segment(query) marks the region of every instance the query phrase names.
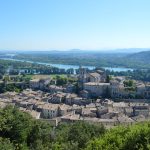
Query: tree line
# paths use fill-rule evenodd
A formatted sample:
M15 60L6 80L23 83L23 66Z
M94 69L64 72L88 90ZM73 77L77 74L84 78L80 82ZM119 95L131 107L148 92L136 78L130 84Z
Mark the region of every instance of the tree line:
M125 76L131 79L140 80L146 82L150 82L150 69L135 69L137 70L129 71L124 71L118 72L106 70L106 74L108 75L121 76Z

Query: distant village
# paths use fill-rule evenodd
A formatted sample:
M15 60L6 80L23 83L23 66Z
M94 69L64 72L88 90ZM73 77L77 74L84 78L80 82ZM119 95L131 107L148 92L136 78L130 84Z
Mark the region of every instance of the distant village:
M108 76L105 71L97 69L91 71L81 67L79 69L79 73L71 76L76 79L77 83L76 85L71 83L64 85L59 86L56 84L56 80L50 77L30 80L28 87L21 92L6 92L0 94L0 107L2 108L9 105L17 106L20 110L28 113L32 116L37 119L45 120L56 126L60 123L65 122L85 121L91 123L97 124L101 124L109 128L121 124L127 125L148 120L150 119L150 107L149 103L150 95L150 83L147 82L145 83L141 81L131 80L123 76Z

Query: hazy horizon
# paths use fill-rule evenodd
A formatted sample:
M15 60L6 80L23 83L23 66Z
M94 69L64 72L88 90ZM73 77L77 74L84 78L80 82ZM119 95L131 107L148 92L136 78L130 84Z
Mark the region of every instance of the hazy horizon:
M77 51L75 52L82 51L86 51L93 52L91 51L96 52L123 52L130 53L135 52L150 51L150 48L116 48L112 49L114 48L110 49L80 49L75 48L71 49L0 49L0 51L8 51L12 52L10 51L14 52L17 51L15 52L22 51L28 51L26 52L30 51L37 52L35 51L40 52L48 52L57 51L64 52L62 51L66 52Z

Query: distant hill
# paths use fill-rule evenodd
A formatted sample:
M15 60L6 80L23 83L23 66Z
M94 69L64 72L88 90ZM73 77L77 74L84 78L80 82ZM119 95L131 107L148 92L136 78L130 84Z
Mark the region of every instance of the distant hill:
M112 52L119 53L128 53L130 54L133 53L131 54L136 53L147 51L150 51L150 48L126 48L122 49L118 49L112 50Z
M146 63L150 63L150 51L144 51L142 52L137 53L126 55L128 56L124 56L130 60L135 61Z

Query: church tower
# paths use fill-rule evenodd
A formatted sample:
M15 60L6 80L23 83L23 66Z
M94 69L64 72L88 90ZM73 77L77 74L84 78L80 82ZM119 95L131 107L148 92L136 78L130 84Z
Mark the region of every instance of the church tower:
M83 88L83 84L87 82L87 73L86 68L82 68L80 65L79 70L78 83L79 89L82 90Z

